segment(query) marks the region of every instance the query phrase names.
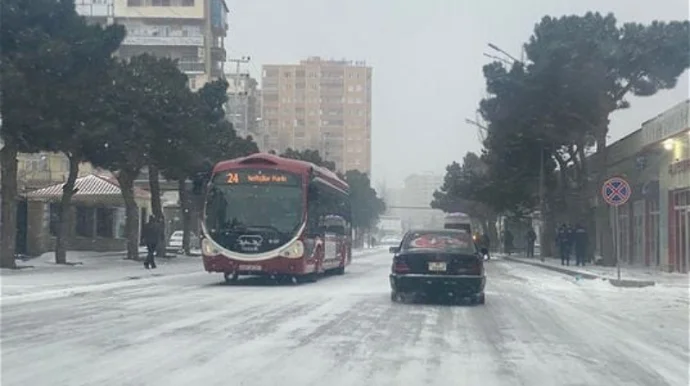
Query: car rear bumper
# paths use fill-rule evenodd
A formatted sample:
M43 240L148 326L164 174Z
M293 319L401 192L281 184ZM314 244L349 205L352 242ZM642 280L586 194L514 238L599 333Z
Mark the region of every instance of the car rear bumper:
M437 292L435 291L451 292L457 295L471 295L483 292L486 280L486 276L468 275L436 275L414 274L389 274L391 289L396 292Z

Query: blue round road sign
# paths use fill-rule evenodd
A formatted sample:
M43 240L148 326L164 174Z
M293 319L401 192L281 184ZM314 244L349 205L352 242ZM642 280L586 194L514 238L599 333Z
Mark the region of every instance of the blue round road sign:
M602 197L606 203L612 206L619 206L625 204L629 199L632 193L632 190L629 184L625 179L618 177L614 177L607 180L602 187Z

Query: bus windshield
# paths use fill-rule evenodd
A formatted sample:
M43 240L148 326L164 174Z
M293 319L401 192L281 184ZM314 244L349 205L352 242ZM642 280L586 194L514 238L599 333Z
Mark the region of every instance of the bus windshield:
M208 236L223 247L232 251L247 253L260 253L278 248L294 237L304 219L304 196L300 176L282 171L252 169L219 173L214 176L207 196L204 222Z

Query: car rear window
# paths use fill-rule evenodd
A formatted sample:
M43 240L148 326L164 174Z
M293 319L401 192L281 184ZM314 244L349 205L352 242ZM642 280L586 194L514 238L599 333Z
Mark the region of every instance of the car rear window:
M410 234L405 240L404 249L428 249L451 250L461 250L470 253L475 253L475 248L470 234L466 232L416 232Z

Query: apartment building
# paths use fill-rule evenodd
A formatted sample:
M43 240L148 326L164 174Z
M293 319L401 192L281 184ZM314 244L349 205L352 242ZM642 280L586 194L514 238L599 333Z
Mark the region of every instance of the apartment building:
M430 207L430 203L433 198L433 193L442 186L444 180L444 176L428 172L427 173L413 174L407 177L404 182L404 200L406 204L411 206Z
M444 213L440 210L432 209L430 204L433 198L433 193L442 186L444 177L430 172L425 173L413 174L405 178L403 187L399 189L386 189L385 199L387 204L387 215L391 215L399 217L402 219L406 229L427 227L431 228L442 227Z
M317 150L325 159L335 162L337 168L340 172L355 169L370 174L371 166L371 100L372 68L367 66L365 62L356 62L344 60L325 60L318 57L311 57L297 64L277 65L264 65L262 69L262 118L264 151L273 150L280 153L288 148Z
M191 89L198 89L208 81L224 77L223 67L226 57L224 44L227 28L227 17L228 9L224 0L75 0L77 12L96 23L115 23L123 25L128 33L117 54L125 58L146 53L178 59L180 70L188 75Z

